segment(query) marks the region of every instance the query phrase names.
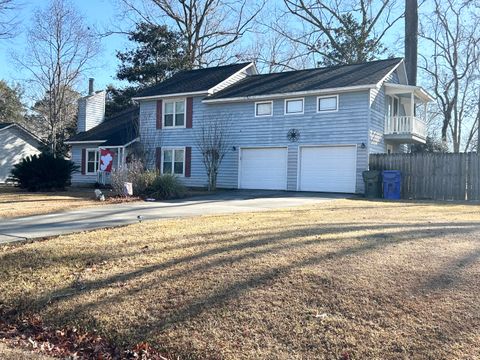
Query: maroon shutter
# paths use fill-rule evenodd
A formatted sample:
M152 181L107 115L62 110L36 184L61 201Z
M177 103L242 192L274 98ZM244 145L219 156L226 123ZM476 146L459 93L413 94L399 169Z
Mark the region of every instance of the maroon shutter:
M85 175L86 171L86 150L84 147L81 151L81 174L84 175Z
M185 150L185 177L190 177L191 175L191 152L192 148L190 147L186 147Z
M157 147L156 149L155 156L155 165L157 170L160 171L161 169L161 147Z
M186 108L187 106L186 113L186 128L192 128L193 107L193 99L192 97L188 97L186 100Z
M157 100L156 107L156 129L161 129L162 127L163 118L162 115L162 100Z

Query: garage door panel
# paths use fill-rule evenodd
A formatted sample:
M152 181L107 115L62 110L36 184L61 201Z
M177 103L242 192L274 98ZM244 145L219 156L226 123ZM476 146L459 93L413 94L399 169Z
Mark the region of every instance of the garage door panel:
M287 173L286 175L287 163L287 148L246 148L241 150L240 173L240 188L247 189L261 189L282 190L286 190Z
M323 147L302 147L300 153L300 184L299 189L303 191L336 192L351 193L355 192L356 174L356 146L325 146Z

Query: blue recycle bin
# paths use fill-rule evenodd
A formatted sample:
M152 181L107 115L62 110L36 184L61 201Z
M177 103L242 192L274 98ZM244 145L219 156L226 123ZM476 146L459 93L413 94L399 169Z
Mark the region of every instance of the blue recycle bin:
M382 172L383 180L383 197L386 199L401 199L401 172L397 170L386 170Z

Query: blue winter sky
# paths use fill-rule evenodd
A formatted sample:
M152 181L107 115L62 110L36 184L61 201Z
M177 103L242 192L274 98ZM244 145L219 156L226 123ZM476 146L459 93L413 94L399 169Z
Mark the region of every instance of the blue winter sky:
M18 36L12 39L0 41L0 79L5 79L8 83L21 82L28 78L28 73L20 72L12 59L11 52L24 53L25 45L25 33L30 24L34 11L39 8L45 8L50 0L17 0L21 5L17 12L17 19L19 26L17 30ZM125 35L113 35L102 39L102 53L96 64L96 69L85 74L84 83L79 90L85 93L87 86L87 77L95 77L95 88L100 89L112 83L118 86L123 84L114 78L118 66L118 62L115 55L117 50L124 50L131 45ZM98 29L112 28L112 24L118 25L118 13L117 8L120 3L116 0L70 0L84 16L88 25ZM402 56L402 49L400 38L403 34L403 22L399 22L384 41L393 45L396 48L389 48L388 53L398 56ZM279 0L268 0L267 5L274 8L282 2ZM248 41L248 38L243 41Z
M47 6L49 2L48 0L22 0L20 7L17 11L19 13L17 20L19 24L17 31L19 35L12 39L8 40L2 40L0 43L0 79L4 79L8 82L20 82L28 76L28 74L20 73L12 60L11 52L23 52L25 47L25 31L29 25L34 11L38 8L43 8ZM121 84L115 78L115 74L118 64L115 54L116 50L125 49L128 45L128 41L125 35L112 35L102 40L102 53L98 61L98 68L86 74L86 77L95 77L96 88L103 88L110 83ZM72 0L74 4L82 13L86 19L88 25L101 29L107 28L115 20L116 10L115 8L117 4L114 0ZM87 80L81 90L86 92L87 84Z

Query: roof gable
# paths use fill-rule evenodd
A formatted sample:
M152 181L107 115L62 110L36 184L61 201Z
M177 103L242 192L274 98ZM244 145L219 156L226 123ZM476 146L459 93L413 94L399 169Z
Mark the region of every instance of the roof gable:
M308 92L346 87L345 88L375 85L384 80L386 76L394 70L403 60L399 58L394 59L380 60L358 64L334 66L321 68L266 74L248 76L244 79L219 92L208 97L206 100L240 98L263 96L277 94Z
M10 128L14 127L19 130L27 136L31 138L40 144L43 144L43 140L41 139L36 135L24 127L16 123L0 123L0 131L9 129Z
M174 75L170 78L156 85L139 92L133 99L136 99L166 95L189 93L206 93L211 89L218 85L238 72L249 66L253 66L253 63L238 63L240 64L235 64L194 70L182 71Z
M139 107L136 106L128 109L106 119L100 124L87 131L79 133L71 137L66 143L70 144L77 143L99 142L104 146L122 146L129 143L138 137L138 127Z

